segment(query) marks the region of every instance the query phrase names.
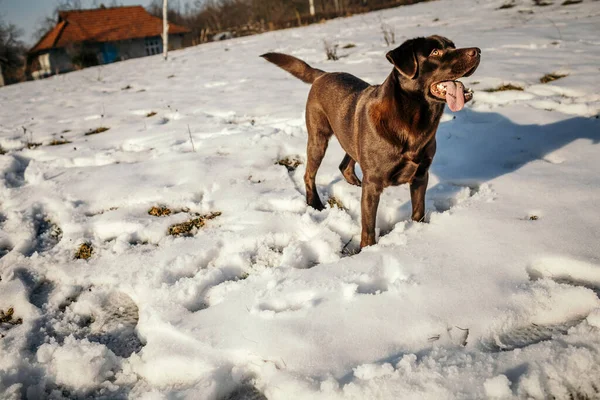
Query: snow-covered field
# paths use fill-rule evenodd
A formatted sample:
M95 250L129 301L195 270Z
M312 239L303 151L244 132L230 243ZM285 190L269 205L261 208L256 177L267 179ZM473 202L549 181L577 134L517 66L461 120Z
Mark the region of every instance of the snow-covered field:
M533 6L531 1L517 0L513 8L497 10L503 1L441 0L173 52L166 63L159 56L134 60L0 89L0 184L0 308L5 314L0 325L0 399L130 398L161 399L305 399L600 398L600 91L600 2L588 0L572 5ZM482 66L464 83L475 90L475 99L460 113L443 115L427 198L428 223L411 223L408 187L386 189L378 212L379 243L354 256L360 234L360 189L344 182L337 168L343 153L333 140L317 179L323 200L335 196L344 206L318 212L304 205L303 164L291 172L275 162L286 157L305 159L304 105L309 87L257 56L270 50L291 53L322 69L347 71L373 83L381 83L390 71L380 25L394 26L397 42L417 36L442 33L458 45L482 48ZM188 237L169 235L169 226L214 212L222 213ZM339 44L340 61L325 61L323 39ZM94 247L89 260L73 259L82 242ZM147 214L151 206L168 206L172 214L158 217ZM508 83L522 87L522 91L484 92ZM539 83L546 73L569 75L553 82ZM100 126L110 129L92 136L83 134ZM54 139L71 142L49 147ZM43 143L28 150L27 143Z

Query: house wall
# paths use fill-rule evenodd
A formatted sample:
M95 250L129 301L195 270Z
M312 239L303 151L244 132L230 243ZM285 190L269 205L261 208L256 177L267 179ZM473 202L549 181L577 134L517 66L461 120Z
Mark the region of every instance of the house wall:
M147 51L150 43L155 43L154 50L155 54L162 53L162 40L159 35L151 38L133 39L114 42L108 44L98 43L87 43L85 49L88 51L97 55L99 64L104 64L108 61L103 59L107 53L105 46L110 46L111 52L116 49L116 56L115 61L120 61L135 58L143 57L149 55ZM72 62L72 58L75 54L75 48L68 50L61 48L39 54L34 57L35 60L32 66L31 78L35 79L39 79L59 73L63 73L71 71L75 69ZM183 47L183 35L178 34L174 35L169 35L169 50L179 49ZM158 42L159 48L155 47Z
M71 58L64 49L52 49L50 53L50 74L62 73L72 71L74 68L72 63Z
M147 38L127 40L112 43L117 47L119 54L119 60L125 60L133 58L143 57L151 54L147 54L147 41L158 41L160 45L160 51L157 53L162 53L162 40L159 36ZM176 35L169 35L169 50L179 49L183 47L183 36L178 34Z

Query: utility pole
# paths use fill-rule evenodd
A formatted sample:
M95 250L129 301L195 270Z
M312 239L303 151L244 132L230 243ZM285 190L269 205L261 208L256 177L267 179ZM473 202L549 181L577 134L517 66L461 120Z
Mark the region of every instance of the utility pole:
M163 42L163 51L164 59L167 60L168 56L168 35L169 27L167 15L168 15L168 0L163 0L163 32L162 36Z

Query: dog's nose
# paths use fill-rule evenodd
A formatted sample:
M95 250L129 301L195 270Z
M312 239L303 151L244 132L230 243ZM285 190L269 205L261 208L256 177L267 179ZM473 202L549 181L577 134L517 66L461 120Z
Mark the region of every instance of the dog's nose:
M467 54L471 57L477 57L481 55L481 49L476 47L472 48L467 49Z

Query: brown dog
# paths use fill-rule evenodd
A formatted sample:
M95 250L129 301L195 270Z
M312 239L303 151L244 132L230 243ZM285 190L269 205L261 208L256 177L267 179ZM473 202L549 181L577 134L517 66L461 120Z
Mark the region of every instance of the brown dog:
M361 182L355 174L355 163L358 162L363 172L361 209L362 229L360 248L375 244L376 215L380 196L385 187L410 183L413 221L423 221L425 209L425 194L428 182L428 171L436 150L435 134L446 102L453 111L459 111L472 96L457 79L473 74L480 62L480 48L456 49L452 41L439 35L409 40L386 54L387 58L395 67L382 85L373 86L348 73L329 73L313 68L295 57L278 53L268 53L261 56L305 82L312 84L306 107L306 121L308 136L306 173L305 178L307 204L319 210L324 208L316 190L315 177L327 148L330 137L335 134L346 154L339 167L344 177L350 184L361 186Z

